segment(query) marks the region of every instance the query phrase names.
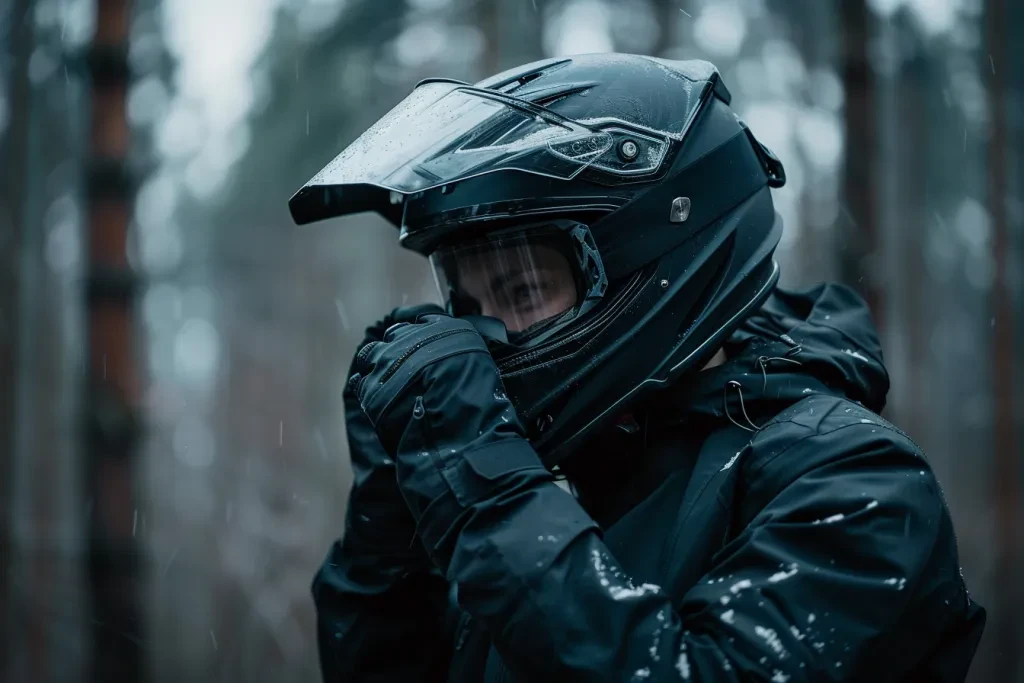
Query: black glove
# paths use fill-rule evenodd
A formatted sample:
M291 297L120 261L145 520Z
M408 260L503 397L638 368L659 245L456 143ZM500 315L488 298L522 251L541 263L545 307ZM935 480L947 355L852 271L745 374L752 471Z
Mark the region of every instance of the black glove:
M432 565L420 542L415 539L415 523L398 489L395 464L382 447L373 426L352 390L349 382L343 394L348 441L353 473L353 482L348 501L345 533L342 541L341 558L353 579L363 584L376 586L383 590L405 574L421 569L432 570ZM438 306L427 304L397 309L368 329L359 349L383 339L385 331L394 325L416 319L420 314L444 312ZM350 378L356 364L355 360L349 370Z
M496 366L483 339L470 323L441 314L422 314L413 322L391 327L380 342L370 342L359 351L348 389L355 392L388 457L396 460L399 489L418 525L416 532L440 569L446 572L450 548L469 515L464 514L473 506L552 479L527 441L513 406L506 396Z

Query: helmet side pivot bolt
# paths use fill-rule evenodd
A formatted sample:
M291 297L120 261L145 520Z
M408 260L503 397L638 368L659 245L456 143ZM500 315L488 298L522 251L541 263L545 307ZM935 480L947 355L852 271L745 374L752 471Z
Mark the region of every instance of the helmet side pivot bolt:
M670 223L683 223L689 218L691 207L691 200L687 197L676 197L671 204L670 217Z
M626 139L619 145L618 152L621 158L625 161L629 162L635 160L639 154L641 148L634 140Z

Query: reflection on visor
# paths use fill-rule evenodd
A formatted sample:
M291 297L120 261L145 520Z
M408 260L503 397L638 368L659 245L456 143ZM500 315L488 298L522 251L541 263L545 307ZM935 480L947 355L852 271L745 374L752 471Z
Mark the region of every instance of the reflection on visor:
M553 240L531 241L521 237L459 248L438 250L431 258L442 294L448 299L456 315L485 315L503 320L509 332L519 332L566 312L577 304L580 298L575 270L565 252Z
M610 134L591 129L529 103L501 99L499 94L466 86L435 82L422 85L356 140L306 185L325 186L369 184L404 193L411 193L477 174L502 169L519 169L562 179L572 178L613 146Z

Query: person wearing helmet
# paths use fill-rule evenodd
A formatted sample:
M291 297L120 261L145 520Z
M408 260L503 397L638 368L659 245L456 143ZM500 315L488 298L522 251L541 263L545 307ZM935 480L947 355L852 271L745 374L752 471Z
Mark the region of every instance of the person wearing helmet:
M289 209L299 225L369 209L399 226L401 244L430 258L444 304L397 309L366 332L344 392L353 478L344 530L313 582L322 673L326 681L911 681L964 681L984 625L984 611L967 595L949 513L933 471L914 441L880 416L889 386L880 346L864 302L847 288L828 284L800 294L780 290L774 253L783 228L770 193L786 181L782 165L730 109L730 95L711 63L614 54L546 60L510 70L477 84L428 79L293 196Z

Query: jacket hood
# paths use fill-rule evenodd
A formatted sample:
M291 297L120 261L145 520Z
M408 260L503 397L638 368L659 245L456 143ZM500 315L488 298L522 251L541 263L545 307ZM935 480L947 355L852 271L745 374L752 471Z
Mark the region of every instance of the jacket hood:
M673 398L660 404L670 404L677 421L690 422L698 418L707 427L717 427L722 422L734 422L753 430L791 405L814 393L825 393L854 401L877 413L883 411L889 386L888 374L884 366L881 345L866 302L850 288L834 284L824 284L803 292L791 292L778 288L759 311L745 321L723 347L728 360L722 365L700 372L667 391Z

